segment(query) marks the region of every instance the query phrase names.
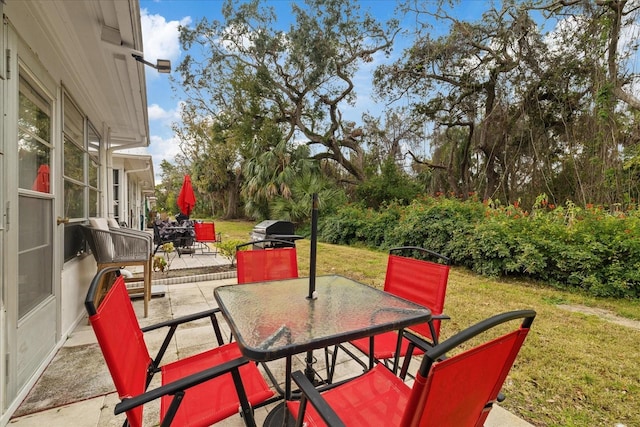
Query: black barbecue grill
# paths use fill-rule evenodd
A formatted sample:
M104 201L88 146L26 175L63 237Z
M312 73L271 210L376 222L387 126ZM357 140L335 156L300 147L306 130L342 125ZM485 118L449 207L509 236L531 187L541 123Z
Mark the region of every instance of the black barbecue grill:
M253 229L250 235L251 241L258 241L268 239L275 239L287 242L291 242L295 243L296 240L304 238L301 236L295 234L294 224L290 221L274 220L265 220L256 225ZM270 242L266 242L254 245L254 249L268 247L274 248L287 246L287 243Z

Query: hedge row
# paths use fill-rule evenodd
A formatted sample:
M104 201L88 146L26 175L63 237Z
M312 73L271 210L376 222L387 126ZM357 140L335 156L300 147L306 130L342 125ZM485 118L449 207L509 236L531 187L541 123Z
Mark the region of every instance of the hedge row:
M321 240L332 243L354 245L360 244L383 250L399 246L419 246L433 250L451 258L454 265L464 266L480 274L492 276L528 278L541 281L560 288L581 288L595 296L626 298L640 298L640 211L636 208L614 211L598 207L580 208L569 202L563 207L549 206L543 194L529 212L517 205L499 206L472 200L463 201L441 197L416 200L407 206L391 204L380 210L374 210L355 205L342 206L335 214L320 218L319 235Z

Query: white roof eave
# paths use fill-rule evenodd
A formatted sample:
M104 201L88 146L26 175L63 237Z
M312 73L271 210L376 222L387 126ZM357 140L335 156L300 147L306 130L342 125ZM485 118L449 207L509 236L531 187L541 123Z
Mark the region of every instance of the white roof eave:
M8 2L5 9L10 19L18 21L15 27L33 29L21 34L38 55L56 81L60 81L101 134L107 131L109 135L102 135L107 141L111 150L128 148L145 147L149 145L149 134L145 72L144 65L133 58L131 53L143 51L139 0L92 0L70 1L31 0L27 2ZM106 27L108 35L120 37L115 39L102 36Z

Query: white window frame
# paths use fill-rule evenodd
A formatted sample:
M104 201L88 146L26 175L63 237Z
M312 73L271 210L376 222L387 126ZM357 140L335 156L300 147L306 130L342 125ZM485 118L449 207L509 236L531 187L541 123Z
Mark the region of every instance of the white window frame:
M103 140L100 134L68 92L63 88L62 111L63 169L63 201L65 220L65 232L65 239L82 239L82 241L66 245L74 248L75 253L65 253L65 263L85 253L87 248L81 233L77 231L79 225L87 222L89 217L101 215L101 173L100 152L102 148ZM66 149L63 144L73 144L70 148L81 154L82 173L72 177L67 169ZM70 217L67 205L68 194L66 190L68 184L81 188L79 192L82 197L82 207ZM80 120L73 126L71 113L77 116ZM72 232L66 229L71 227L77 228Z

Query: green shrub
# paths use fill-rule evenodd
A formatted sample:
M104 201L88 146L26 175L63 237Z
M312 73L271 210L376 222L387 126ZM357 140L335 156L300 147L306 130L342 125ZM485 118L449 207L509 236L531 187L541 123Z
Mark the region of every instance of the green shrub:
M327 242L337 244L344 244L349 245L357 242L357 237L361 230L366 224L366 210L360 206L351 204L338 209L334 215L323 217L319 220L318 229L318 234L320 239Z
M428 198L421 200L417 200L413 202L403 210L398 223L390 232L388 246L417 246L429 249L449 257L456 263L463 263L466 256L460 252L460 241L465 240L477 221L481 218L483 209L482 205L476 202L464 202L443 198Z
M372 176L356 188L356 197L364 203L367 207L379 209L387 203L398 203L404 205L408 204L417 197L420 191L419 185L415 180L411 178L398 166L393 158L390 158L382 164L380 173Z
M391 242L389 238L390 231L395 227L399 220L401 213L401 207L395 203L388 206L383 210L379 211L368 209L365 213L364 222L360 228L356 231L356 236L359 241L370 247L375 248L388 249Z
M222 255L223 256L231 261L232 267L235 263L236 255L236 246L245 243L245 241L234 239L229 240L225 240L221 242L216 243L216 246Z
M480 274L499 277L522 277L542 281L559 288L577 288L597 297L640 298L640 212L634 208L624 212L611 212L601 208L581 208L568 201L565 206L555 207L546 203L546 196L541 195L529 213L516 204L505 206L494 206L491 202L483 204L477 201L463 201L440 197L415 200L406 207L394 202L378 210L368 209L358 205L348 205L338 209L335 214L322 219L320 238L331 243L344 244L363 244L373 248L384 249L399 246L421 246L450 257L455 265L465 266Z

